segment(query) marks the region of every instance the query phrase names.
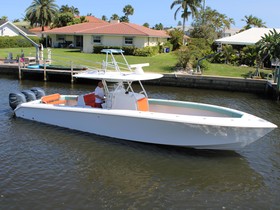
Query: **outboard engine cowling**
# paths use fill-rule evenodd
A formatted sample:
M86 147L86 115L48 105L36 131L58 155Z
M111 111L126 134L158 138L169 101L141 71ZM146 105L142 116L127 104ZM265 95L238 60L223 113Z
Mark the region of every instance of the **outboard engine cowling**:
M9 103L10 107L14 110L16 107L22 103L25 103L26 101L25 95L21 92L17 92L13 93L10 93L9 96Z
M34 92L30 90L23 90L22 92L25 96L27 102L36 100L36 96Z
M45 96L45 91L42 89L38 87L34 87L30 89L31 91L35 93L36 97L36 99L41 99L41 97Z

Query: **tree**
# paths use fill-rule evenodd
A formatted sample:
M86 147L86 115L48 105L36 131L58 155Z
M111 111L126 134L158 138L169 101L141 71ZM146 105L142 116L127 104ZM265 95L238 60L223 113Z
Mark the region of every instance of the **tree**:
M129 20L127 16L123 16L119 18L120 22L129 22Z
M158 23L160 24L156 24L154 27L155 30L163 30L163 28L164 28L162 23Z
M38 25L39 25L42 27L42 31L44 31L44 27L50 25L52 22L58 10L58 6L55 4L55 0L33 0L32 4L26 9L26 16L30 22L31 26Z
M266 25L264 24L267 24L260 19L255 16L251 15L247 16L244 17L246 18L241 20L246 22L246 24L241 31L243 31L249 29L253 27L265 27L266 29Z
M175 28L175 29L169 31L170 38L169 42L170 40L170 42L173 46L173 50L175 50L179 49L182 45L183 44L182 42L184 35L184 33L180 30Z
M262 61L267 57L268 57L272 60L273 59L279 59L280 61L280 33L276 33L278 32L274 29L269 31L269 34L265 34L262 38L261 40L256 43L257 49L258 54L260 58L260 62L264 62Z
M104 15L102 15L101 19L104 21L108 21L108 18Z
M148 24L147 22L142 25L148 28L150 27L149 22Z
M73 22L74 20L74 15L70 12L62 12L64 13L59 13L55 18L53 22L52 28L53 27L63 27L69 25L69 23Z
M4 21L8 21L8 17L6 16L2 16L0 19L0 20Z
M133 15L134 13L134 8L130 5L126 5L123 9L123 14L124 12L126 19L127 17L127 20L129 15Z
M235 24L232 18L228 18L225 14L220 14L217 10L213 10L209 7L205 7L207 8L202 11L201 10L197 16L196 20L193 21L192 25L194 29L191 33L191 36L197 38L205 38L209 40L210 41L212 41L220 37L221 37L223 31L230 28L231 24Z
M113 14L110 19L113 20L119 20L119 16L117 14Z
M185 23L188 19L189 16L192 15L192 17L196 17L198 13L198 9L201 5L201 1L203 0L176 0L171 4L170 8L172 9L176 6L179 5L179 6L176 10L174 14L174 18L176 21L176 17L178 13L182 10L183 10L181 17L183 20L183 31L185 31Z
M73 14L74 16L78 16L80 14L79 9L74 7L74 6L69 7L67 3L66 5L62 5L59 10L61 13L65 13L69 12Z

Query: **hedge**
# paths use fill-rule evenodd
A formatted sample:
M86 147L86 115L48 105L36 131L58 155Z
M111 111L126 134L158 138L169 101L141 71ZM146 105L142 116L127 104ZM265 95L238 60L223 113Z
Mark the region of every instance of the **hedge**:
M4 37L0 37L0 48L10 48L27 47L32 47L33 45L26 39L21 36L15 36L11 37L7 36L2 36ZM41 42L40 41L40 38L31 36L33 37L28 37L37 43Z

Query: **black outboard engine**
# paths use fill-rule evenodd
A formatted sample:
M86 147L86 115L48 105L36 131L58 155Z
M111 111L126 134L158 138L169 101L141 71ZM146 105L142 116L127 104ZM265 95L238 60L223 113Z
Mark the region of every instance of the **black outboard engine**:
M30 90L23 90L22 92L25 96L27 102L36 100L36 96L34 92Z
M24 94L21 92L17 92L13 93L10 93L9 96L9 103L10 107L14 110L19 104L24 103L26 102L26 98Z
M30 89L31 91L35 93L36 97L36 99L41 99L41 97L45 96L45 91L42 89L38 87L34 87Z

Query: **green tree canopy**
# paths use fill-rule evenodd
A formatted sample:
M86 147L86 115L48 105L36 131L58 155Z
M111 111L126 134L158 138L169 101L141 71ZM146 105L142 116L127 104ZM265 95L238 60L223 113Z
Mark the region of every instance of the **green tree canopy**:
M255 16L251 15L247 16L244 17L246 18L241 20L246 22L246 24L243 28L242 31L249 29L253 27L266 27L266 25L264 24L267 24L260 19Z
M130 5L126 5L123 9L123 14L124 12L126 19L127 17L127 20L129 15L133 15L134 13L134 8Z
M42 27L42 31L44 31L44 27L50 25L52 22L58 10L58 6L55 4L55 0L33 0L32 4L26 9L26 16L27 18L30 22L31 26L38 25Z
M181 17L183 20L183 31L185 31L185 23L188 19L189 16L192 15L192 17L196 17L198 13L198 8L201 7L201 1L203 0L174 0L170 7L172 10L175 6L179 6L178 7L175 11L174 16L175 21L178 14L178 13L183 12L181 13Z
M213 10L209 7L205 7L207 8L199 12L196 19L193 21L192 25L195 29L191 32L191 36L197 38L204 38L210 41L212 41L220 37L225 29L229 29L232 23L233 25L235 21L231 18L229 18L224 14L219 13L217 10Z
M260 57L262 62L268 55L270 58L271 59L279 59L280 61L280 33L279 33L274 29L272 30L270 30L269 34L265 34L260 41L256 43L258 54Z
M66 5L62 5L59 10L61 13L65 13L69 12L73 14L75 16L79 16L80 13L78 8L77 8L73 6L69 7L67 3Z

